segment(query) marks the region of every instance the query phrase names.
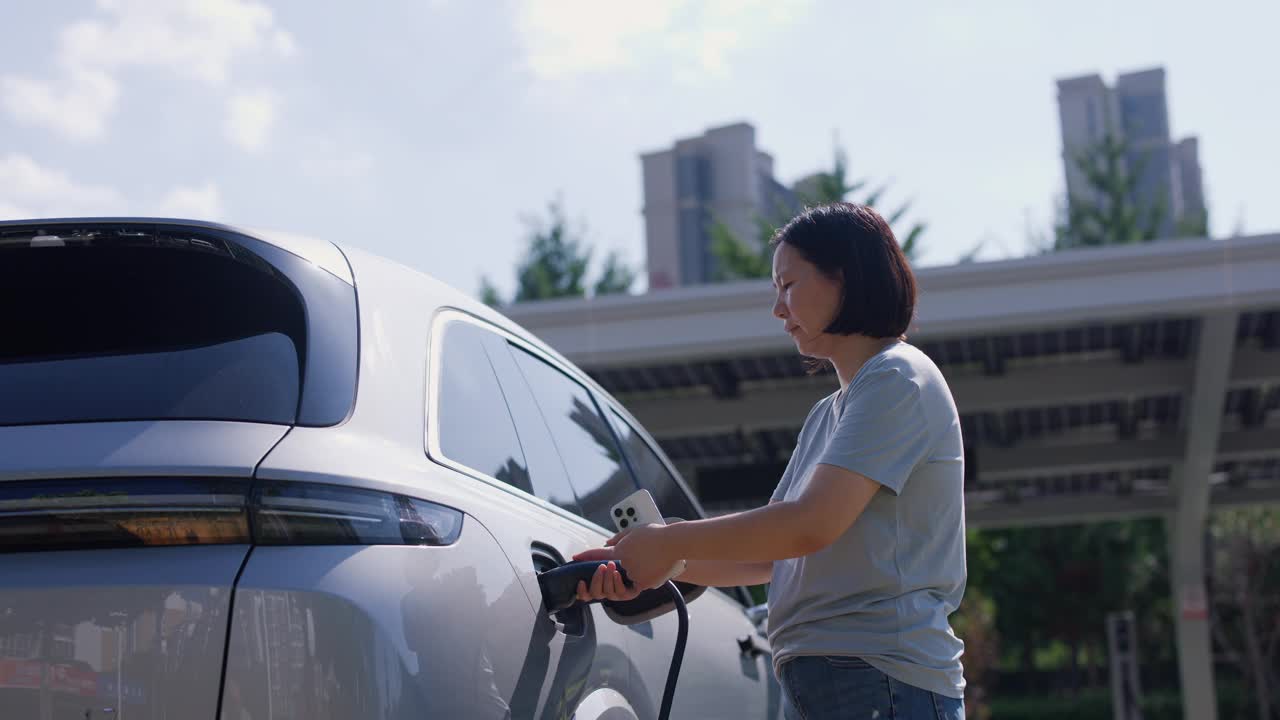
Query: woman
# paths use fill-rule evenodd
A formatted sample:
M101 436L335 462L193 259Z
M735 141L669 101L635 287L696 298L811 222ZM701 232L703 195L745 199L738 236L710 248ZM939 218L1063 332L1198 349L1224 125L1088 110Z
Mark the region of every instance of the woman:
M962 643L951 631L947 617L959 604L966 583L962 443L958 413L945 380L931 359L903 339L914 314L916 287L911 269L885 219L867 206L841 203L809 209L782 228L774 238L773 281L778 296L772 310L803 356L834 365L840 389L816 404L804 422L795 450L768 506L712 519L636 528L611 539L606 547L579 554L576 559L610 559L578 593L583 601L632 599L641 589L656 587L678 559L688 560L681 581L712 587L769 583L769 634L777 674L788 702L786 718L963 719ZM636 586L625 588L616 565L624 566Z

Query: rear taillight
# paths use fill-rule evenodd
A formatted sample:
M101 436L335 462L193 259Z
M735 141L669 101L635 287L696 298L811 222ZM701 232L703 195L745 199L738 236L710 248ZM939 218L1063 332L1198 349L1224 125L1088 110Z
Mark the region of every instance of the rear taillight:
M297 544L381 544L448 545L456 541L461 531L462 515L459 511L433 503L400 495L328 485L283 483L261 485L254 495L253 522L255 542L266 545Z
M0 552L214 544L314 545L373 544L447 545L456 541L462 529L462 512L433 503L396 494L329 485L200 478L114 478L106 479L0 482Z
M147 478L143 479L98 479L0 483L0 551L11 552L81 548L125 547L157 545L228 544L249 542L250 531L246 503L248 482L235 480Z

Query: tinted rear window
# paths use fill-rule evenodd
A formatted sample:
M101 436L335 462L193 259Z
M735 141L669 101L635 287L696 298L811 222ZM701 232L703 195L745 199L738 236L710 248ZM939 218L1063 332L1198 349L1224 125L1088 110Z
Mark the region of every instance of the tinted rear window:
M246 249L211 236L159 230L141 233L122 229L44 238L0 236L0 338L0 425L144 419L216 419L290 424L297 418L308 321L303 300L295 286L275 268Z

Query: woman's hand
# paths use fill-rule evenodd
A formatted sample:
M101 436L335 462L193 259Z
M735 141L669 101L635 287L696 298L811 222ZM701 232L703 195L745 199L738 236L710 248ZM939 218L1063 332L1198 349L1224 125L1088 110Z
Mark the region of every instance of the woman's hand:
M624 601L635 599L643 590L634 584L630 587L626 586L617 568L619 564L611 559L616 555L612 547L594 548L577 554L572 558L576 561L592 560L609 562L600 564L589 583L579 581L577 592L578 600L585 603L601 600Z
M589 586L583 582L579 583L579 599L588 602L599 599L628 600L638 596L641 591L657 587L665 581L671 570L681 558L663 534L664 526L654 524L635 527L616 535L606 542L606 547L587 550L574 556L574 560L610 561L608 565L597 570ZM632 586L626 587L618 570L619 566L625 570Z
M614 549L613 559L625 569L632 583L642 589L653 589L665 582L672 569L682 558L678 550L668 540L667 530L670 526L651 524L634 527L611 538L606 544Z

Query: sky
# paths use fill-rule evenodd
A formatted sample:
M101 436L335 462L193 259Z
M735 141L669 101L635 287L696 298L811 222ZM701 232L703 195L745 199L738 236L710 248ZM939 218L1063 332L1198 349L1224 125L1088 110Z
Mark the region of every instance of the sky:
M848 154L852 176L890 184L886 204L911 200L911 219L927 223L921 265L948 265L976 246L982 260L1021 255L1050 224L1064 185L1054 80L1097 72L1110 83L1118 72L1164 66L1173 136L1198 135L1212 234L1280 232L1277 174L1280 170L1280 51L1275 42L1280 2L870 2L803 0L488 1L405 0L353 3L330 0L61 0L55 3L0 2L0 205L0 218L100 215L152 215L206 219L308 234L383 255L474 293L485 275L509 296L531 224L557 197L600 261L612 250L636 267L644 263L640 155L712 127L746 120L756 126L758 146L775 157L775 175L786 183L830 165L836 141Z

